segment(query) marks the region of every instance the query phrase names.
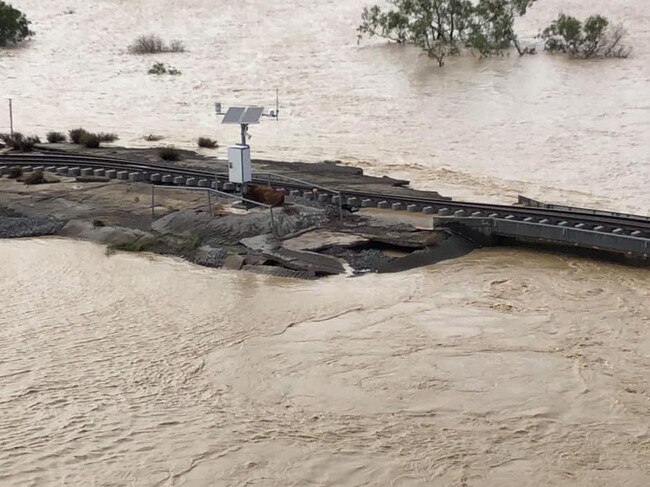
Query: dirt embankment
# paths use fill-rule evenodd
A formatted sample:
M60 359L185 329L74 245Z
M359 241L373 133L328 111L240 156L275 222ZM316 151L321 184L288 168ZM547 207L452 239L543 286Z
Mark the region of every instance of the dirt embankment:
M175 255L205 266L241 269L281 276L309 278L340 273L392 272L429 264L456 254L459 247L450 241L439 247L449 236L440 231L420 231L415 226L375 217L372 213L362 214L347 214L341 223L334 207L287 197L283 206L273 210L273 220L268 209L237 207L231 199L207 198L206 194L172 187L156 188L152 207L151 185L141 183L124 183L73 178L45 178L44 184L26 185L23 181L4 177L0 181L0 238L27 237L53 235L94 241L107 245L111 251L152 252ZM259 161L255 165L290 174L294 177L324 185L389 192L416 193L401 182L384 178L368 178L357 170L330 163L308 164ZM152 150L111 149L92 153L136 160L158 157ZM222 163L184 152L183 165L213 169Z

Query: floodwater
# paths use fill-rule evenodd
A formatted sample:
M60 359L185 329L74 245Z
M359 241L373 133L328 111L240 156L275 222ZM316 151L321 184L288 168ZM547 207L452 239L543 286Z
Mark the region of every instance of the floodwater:
M166 142L192 148L198 135L216 136L224 146L238 141L238 127L220 127L213 113L213 102L274 105L276 87L280 89L281 121L252 128L252 146L257 156L293 160L342 159L376 173L388 173L411 179L415 186L437 190L452 196L511 202L519 192L539 198L648 214L650 206L650 96L650 3L645 0L540 0L518 27L526 43L561 10L581 17L597 11L626 25L635 54L628 60L572 61L542 53L532 57L508 56L483 61L469 56L450 60L442 70L415 49L386 46L384 42L364 41L358 46L355 32L365 0L240 0L12 0L34 20L35 39L23 48L0 52L0 96L14 95L17 128L28 133L83 126L96 130L118 132L122 143L146 145L142 137L150 133L166 135ZM132 57L125 49L137 35L151 33L186 42L187 53ZM183 75L159 78L145 74L156 60L178 67ZM0 109L0 130L8 130L8 116Z
M305 282L199 268L178 260L119 254L107 257L103 248L90 243L40 239L0 242L0 296L0 486L42 485L333 486L389 485L400 486L644 486L650 484L650 339L650 283L647 271L553 255L499 250L479 251L459 260L403 274L330 279ZM528 263L524 267L512 265L514 258Z
M108 257L101 246L53 238L0 242L0 485L159 486L414 486L650 486L650 276L647 271L565 256L503 249L475 252L461 259L406 273L304 282L204 269L173 259L118 254ZM294 160L340 159L377 174L390 174L455 197L512 202L518 193L545 200L650 214L650 4L644 0L540 0L518 28L528 41L561 10L579 15L600 12L626 24L635 54L628 60L575 61L544 55L479 60L468 56L449 60L443 70L416 51L367 40L357 45L355 31L364 0L228 0L12 0L34 20L37 37L24 47L0 51L0 95L13 95L16 128L29 134L80 127L119 133L123 144L145 146L142 135L163 134L167 143L190 148L198 135L216 136L224 146L237 140L237 128L219 126L213 115L213 102L272 105L276 86L281 90L281 120L252 128L252 145L258 156ZM125 46L146 32L184 41L189 52L148 57L129 56ZM154 79L145 72L157 60L180 68L181 76ZM5 112L0 110L0 132L9 129Z

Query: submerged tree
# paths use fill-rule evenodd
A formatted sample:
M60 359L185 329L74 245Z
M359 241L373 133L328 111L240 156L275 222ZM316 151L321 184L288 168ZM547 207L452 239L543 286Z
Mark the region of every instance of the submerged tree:
M30 37L34 34L29 28L30 22L20 10L14 8L10 5L0 0L0 47L4 47L10 44L14 45Z
M378 36L402 44L413 44L423 49L431 57L435 58L441 67L446 56L459 53L463 47L477 50L483 57L501 53L506 49L514 46L520 54L532 53L532 50L521 48L514 30L514 23L516 18L525 14L527 10L536 0L444 0L390 0L392 7L386 10L377 5L364 8L362 15L362 22L358 29L360 39L364 36Z
M601 15L594 15L589 17L583 22L572 16L561 14L540 35L545 44L545 50L555 53L566 53L572 57L585 58L627 58L631 52L630 48L621 44L626 32L621 25L611 27L609 20Z

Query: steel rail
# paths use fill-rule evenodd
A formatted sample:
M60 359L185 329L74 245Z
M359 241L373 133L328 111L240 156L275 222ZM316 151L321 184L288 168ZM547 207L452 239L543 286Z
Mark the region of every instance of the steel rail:
M363 200L368 199L374 203L381 202L415 205L419 211L428 206L435 211L446 209L451 212L462 211L470 213L480 212L485 216L492 215L496 218L532 218L547 220L551 223L586 224L596 227L603 227L604 231L610 231L618 229L646 238L650 238L650 218L641 215L611 214L594 210L566 207L527 207L459 201L381 193L372 193L354 190L338 189L342 196ZM0 155L0 165L17 166L23 165L62 166L82 166L93 168L139 171L147 174L166 173L171 175L190 176L209 180L228 181L228 174L173 165L121 159L117 158L64 154L30 154L26 155L8 154ZM275 183L289 190L311 191L319 185L286 181ZM266 184L267 179L254 179L253 183Z

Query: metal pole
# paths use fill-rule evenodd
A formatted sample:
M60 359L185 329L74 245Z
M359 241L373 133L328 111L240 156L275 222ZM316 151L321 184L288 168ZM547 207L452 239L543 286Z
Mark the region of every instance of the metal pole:
M13 99L9 98L9 107L10 127L10 133L12 140L14 135L13 120L12 100Z
M271 176L268 172L267 174L267 184L270 188L271 186Z
M273 211L273 207L270 207L270 214L272 230L273 235L276 239L278 238L278 234L276 229L274 215Z
M151 212L152 222L155 217L154 206L155 208L155 185L152 184L151 187Z
M213 215L212 205L211 200L211 195L209 189L207 192L206 190L208 203L209 213L210 217L214 216Z
M245 146L247 145L246 139L246 135L247 125L245 124L241 124L241 144Z
M342 193L339 192L339 206L340 222L343 222L343 197Z

